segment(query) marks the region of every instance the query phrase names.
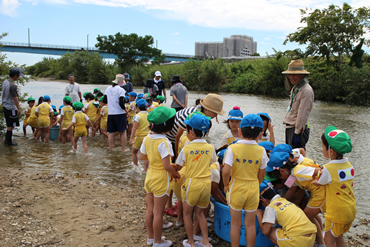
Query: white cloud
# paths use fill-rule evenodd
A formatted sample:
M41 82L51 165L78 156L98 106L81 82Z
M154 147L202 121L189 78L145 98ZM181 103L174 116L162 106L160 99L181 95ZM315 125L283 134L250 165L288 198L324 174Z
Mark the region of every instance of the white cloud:
M172 34L174 35L179 35L180 33L179 32L175 32L175 33Z
M343 3L338 0L309 0L305 1L287 0L283 1L279 0L264 0L254 1L236 0L232 1L216 0L205 0L201 1L197 0L41 0L45 2L60 4L70 4L74 3L115 7L134 8L145 10L158 10L149 12L161 19L177 20L184 21L192 25L202 26L216 28L237 28L258 30L291 32L296 30L300 25L300 9L308 7L313 9L318 8L326 8L331 4L341 5ZM3 4L9 2L14 11L19 5L17 0L3 0ZM369 0L354 0L360 3L364 3Z
M39 2L34 2L31 4L36 6L38 3Z
M264 38L264 40L271 40L269 39L271 38L268 37Z
M21 4L16 0L2 0L1 4L0 5L0 13L10 16L16 16L16 11L17 7Z

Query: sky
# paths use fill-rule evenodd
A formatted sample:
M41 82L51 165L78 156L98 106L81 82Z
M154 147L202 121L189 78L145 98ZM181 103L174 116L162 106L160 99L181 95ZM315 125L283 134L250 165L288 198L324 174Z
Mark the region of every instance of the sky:
M195 42L222 42L224 37L228 37L232 35L245 35L252 36L257 43L257 52L261 55L274 54L274 49L282 51L300 48L304 50L305 46L300 46L296 43L283 44L287 35L296 31L298 27L303 26L300 22L300 10L305 8L320 9L326 8L331 4L342 6L343 1L309 0L302 1L290 0L261 0L255 1L235 0L94 0L1 0L0 7L0 33L9 33L2 41L7 42L28 43L28 28L30 32L30 42L39 44L75 46L87 47L87 41L90 47L94 46L98 35L113 35L118 32L126 34L135 33L141 36L150 35L158 42L158 48L167 53L194 55ZM42 55L6 52L8 59L19 64L32 65L47 55ZM369 0L345 1L353 7L370 6Z

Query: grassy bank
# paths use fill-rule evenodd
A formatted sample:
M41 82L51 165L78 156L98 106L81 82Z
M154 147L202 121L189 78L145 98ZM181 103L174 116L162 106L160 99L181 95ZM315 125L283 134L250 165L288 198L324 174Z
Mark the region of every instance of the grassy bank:
M52 76L58 79L65 79L69 73L74 73L78 82L101 84L108 84L115 78L115 74L126 72L130 74L131 80L135 86L143 86L147 78L153 78L154 72L158 70L162 72L162 78L169 88L171 84L170 80L173 75L180 75L185 86L190 90L234 92L264 95L275 97L284 97L289 94L284 87L284 76L280 73L286 69L291 58L283 56L254 60L246 60L241 62L227 63L220 59L216 60L205 60L199 61L193 60L180 65L160 65L134 66L123 71L114 64L105 62L98 54L90 54L86 52L67 53L59 59L45 58L40 62L28 68L28 73L37 76ZM361 69L349 66L345 57L343 65L335 66L324 61L311 58L304 59L306 69L310 72L309 79L315 93L315 99L326 101L340 102L353 105L370 105L370 56L366 54L363 58L363 65Z

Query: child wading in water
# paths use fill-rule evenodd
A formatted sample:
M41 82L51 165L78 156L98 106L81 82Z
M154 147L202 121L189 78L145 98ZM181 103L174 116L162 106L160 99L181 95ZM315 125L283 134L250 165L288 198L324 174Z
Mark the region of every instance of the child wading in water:
M231 222L230 237L232 246L239 246L240 238L240 229L242 222L242 211L244 208L245 214L245 223L247 247L254 247L256 238L255 213L259 204L259 185L264 179L268 158L264 148L257 144L257 140L261 137L263 128L263 122L261 118L254 114L249 114L243 118L240 124L239 133L242 137L242 139L229 146L224 160L223 178L224 186L224 190L230 208Z
M241 107L236 106L228 113L228 119L223 123L226 123L229 129L227 133L224 136L221 141L221 146L226 146L235 141L240 140L241 137L238 130L240 126L240 123L243 118L243 114L240 108Z
M85 113L84 114L81 110L83 107L83 103L79 102L74 102L72 105L76 112L73 116L71 124L66 128L61 129L65 131L69 130L72 126L75 126L75 133L73 143L73 147L76 152L77 150L77 142L80 137L82 137L81 138L85 153L87 154L88 150L86 142L87 131L86 126L86 122L90 125L94 131L94 129L93 125Z
M203 210L209 206L211 191L211 182L210 177L211 173L210 168L211 163L217 162L217 157L213 146L205 141L205 137L211 127L211 123L210 118L205 116L198 112L190 114L184 122L186 125L188 138L191 142L183 148L178 157L174 166L178 170L179 170L186 165L185 181L182 187L181 195L183 203L184 219L185 226L188 239L183 241L183 246L187 247L202 246L210 247L211 245L208 239L208 231L207 222ZM193 215L193 211L198 222L202 233L203 239L201 243L194 241L193 230L193 223L192 219Z
M24 136L26 136L26 129L27 125L31 125L27 122L31 114L32 109L35 104L35 99L31 97L27 99L28 105L26 107L24 112L26 116L24 120L23 128ZM33 133L35 130L35 128L31 126Z
M71 129L67 131L64 131L63 128L67 128L72 122L73 115L74 113L73 109L71 105L72 98L70 96L66 96L63 98L64 106L61 110L61 123L62 121L61 128L60 128L62 132L62 143L65 144L67 139L67 134L68 134L73 146L73 130Z
M38 118L39 136L41 136L41 140L46 143L48 143L49 139L49 134L50 122L54 122L49 119L54 119L53 110L50 104L51 100L50 96L46 94L43 98L43 103L39 105L36 109L35 113Z
M144 139L140 149L140 160L149 160L150 164L145 180L146 202L146 216L145 214L146 227L148 235L147 244L151 245L164 247L171 246L172 242L161 237L162 232L164 208L174 184L173 178L180 178L179 174L171 164L171 157L174 155L170 141L163 135L167 133L172 129L174 122L174 117L176 113L175 109L170 109L166 107L160 107L153 110L147 117L150 124L150 129L151 131Z
M326 164L323 169L317 180L313 181L314 184L319 185L325 185L326 193L325 235L324 239L327 247L337 246L344 247L345 243L342 235L349 230L356 215L356 201L353 192L354 169L348 160L343 155L352 151L352 146L350 136L345 132L337 129L333 126L328 126L321 138L322 144L322 152L325 158L330 159L330 163Z

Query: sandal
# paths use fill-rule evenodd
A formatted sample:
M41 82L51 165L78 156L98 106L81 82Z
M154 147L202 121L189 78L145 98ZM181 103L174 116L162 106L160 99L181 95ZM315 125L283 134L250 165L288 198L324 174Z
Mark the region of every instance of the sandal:
M165 208L164 211L164 213L168 215L173 217L177 217L178 215L177 209L174 207L169 209Z

